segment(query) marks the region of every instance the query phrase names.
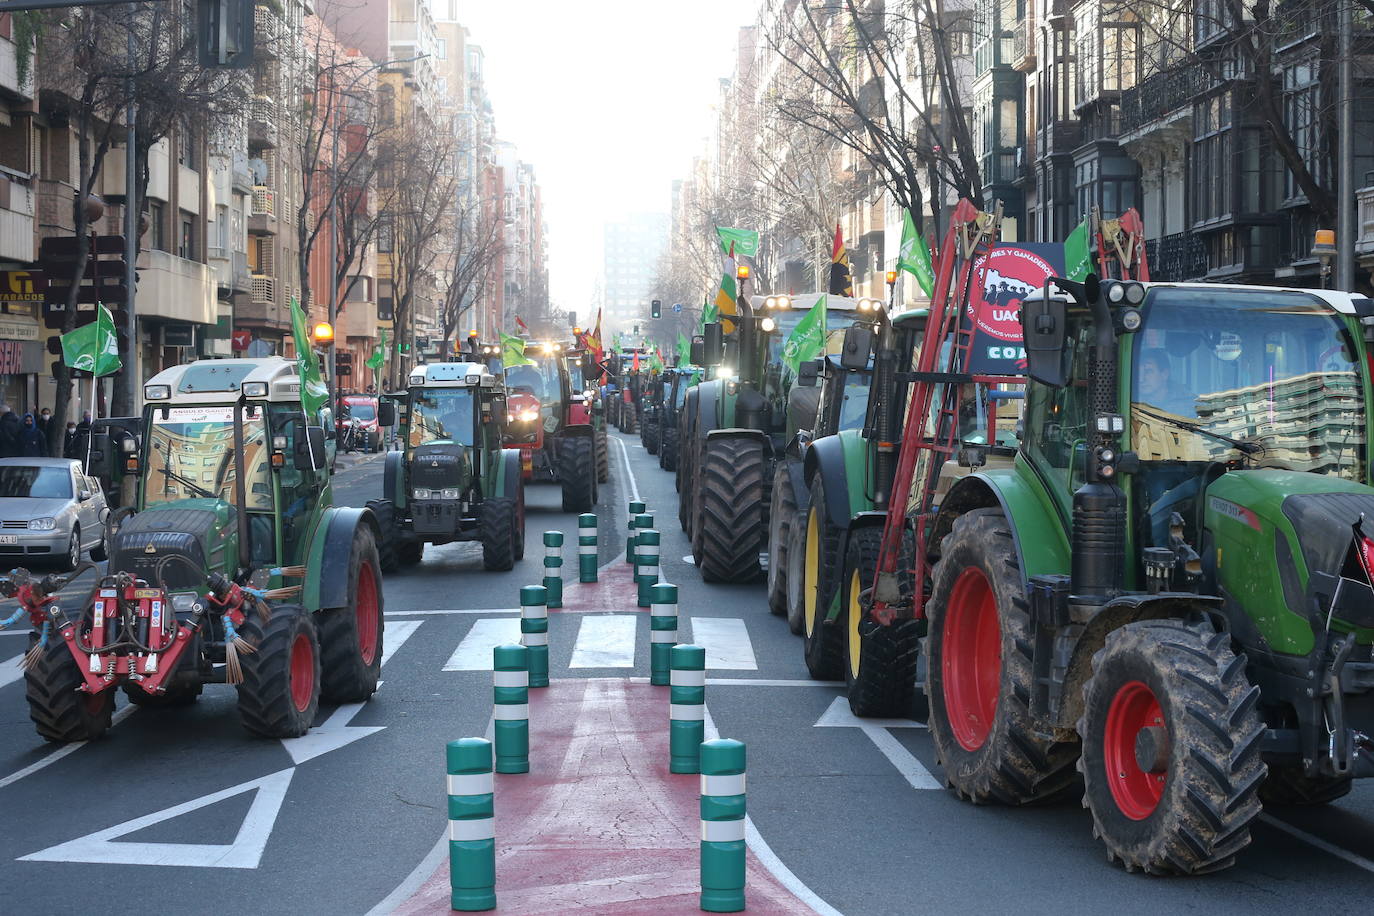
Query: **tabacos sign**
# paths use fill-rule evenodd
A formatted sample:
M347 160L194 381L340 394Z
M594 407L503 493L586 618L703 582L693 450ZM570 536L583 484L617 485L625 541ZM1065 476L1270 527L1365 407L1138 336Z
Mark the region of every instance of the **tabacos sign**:
M1020 319L1021 301L1032 291L1042 288L1047 277L1063 274L1063 245L1048 243L1021 243L997 247L977 259L969 292L966 317L975 330L968 371L976 374L1024 375L1026 363Z

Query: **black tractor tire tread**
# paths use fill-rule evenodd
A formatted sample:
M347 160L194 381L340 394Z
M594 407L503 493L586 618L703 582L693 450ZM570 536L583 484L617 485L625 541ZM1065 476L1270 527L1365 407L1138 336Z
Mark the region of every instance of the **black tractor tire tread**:
M321 696L324 701L337 703L365 701L375 693L380 677L384 627L384 600L378 547L371 531L365 524L360 524L354 532L348 567L348 606L323 610L316 617L321 653ZM372 567L378 602L376 649L372 663L365 663L360 652L355 602L355 591L364 563Z
M97 696L102 700L91 704L88 694L77 690L84 681L81 671L61 635L54 632L49 635L48 644L35 665L24 672L30 716L39 735L49 742L67 743L97 739L110 727L115 704L113 689L107 689ZM28 644L31 649L37 642L37 633L30 634Z
M598 483L608 483L610 478L609 465L609 450L608 437L605 429L599 429L595 432L597 479Z
M780 462L776 470L772 489L769 519L767 591L769 608L772 614L785 617L787 613L787 560L791 531L797 520L797 501L787 464Z
M1073 730L1042 727L1032 718L1029 707L1033 677L1029 607L1010 528L1000 509L974 509L959 517L942 543L940 560L933 569L931 598L927 605L928 635L923 641L926 677L925 693L930 707L928 726L947 784L961 797L976 804L996 803L1018 805L1060 800L1079 783L1075 767L1080 747ZM999 601L999 618L1003 635L1002 686L992 729L984 745L974 752L965 751L952 734L945 719L942 687L936 680L942 669L934 650L944 613L943 602L958 575L972 563L979 560Z
M851 670L852 651L847 642L851 635L848 618L844 621L846 684L851 713L860 717L909 718L916 696L916 680L924 622L907 617L884 627L864 616L857 628L861 643L858 672ZM846 551L841 579L842 603L847 615L854 606L850 593L854 571L858 570L860 589L869 589L872 585L883 534L882 528L865 527L852 534ZM909 563L900 564L906 575L904 594L909 590Z
M314 618L296 605L276 605L265 624L256 613L248 615L239 634L256 648L254 652L239 654L245 679L237 686L239 715L242 726L252 734L267 738L289 738L303 736L311 726L319 703L318 691L306 710L297 710L292 700L290 687L291 649L297 634L303 630L312 636L315 649L315 684L320 684L321 667L318 635Z
M832 602L839 585L838 567L842 559L839 552L840 532L828 523L823 481L817 476L810 486L810 503L807 508L807 521L802 527L796 543L803 551L800 568L803 574L802 599L802 618L803 656L810 676L817 680L836 681L844 679L847 663L844 654L844 621L842 615L828 625L822 618ZM806 553L809 549L809 516L813 506L818 512L818 531L821 539L816 590L817 623L810 635L805 632L805 602L808 585L805 581Z
M646 451L651 455L656 455L659 449L658 432L658 425L657 421L646 421L642 425L641 441Z
M707 442L700 473L701 485L701 546L700 569L706 582L748 582L758 580L762 571L759 558L765 538L763 507L767 459L762 444L753 438L716 437Z
M1157 874L1203 874L1228 867L1250 842L1249 824L1261 813L1260 791L1267 773L1259 748L1265 729L1256 707L1260 690L1246 679L1244 657L1232 653L1229 634L1215 632L1208 626L1168 620L1136 622L1113 630L1093 658L1093 674L1084 688L1084 714L1076 725L1085 750L1077 765L1086 785L1082 804L1092 812L1095 836L1108 847L1108 856L1129 870ZM1184 713L1170 717L1173 753L1168 784L1159 806L1145 821L1130 821L1130 831L1141 834L1127 840L1103 820L1124 821L1106 785L1096 785L1093 773L1101 769L1095 741L1090 737L1100 713L1103 719L1118 686L1101 672L1124 659L1143 657L1170 682L1171 696L1182 698ZM1162 706L1171 703L1154 688Z
M381 499L373 499L366 502L366 507L372 511L382 534L377 547L381 571L385 574L394 572L401 566L397 548L399 540L395 518L395 508L389 500Z
M565 437L560 445L558 472L562 495L562 509L566 512L589 512L596 502L596 473L593 443L591 437Z
M422 562L425 549L425 542L418 540L400 540L394 547L397 558L398 567L410 567L415 566Z
M678 447L679 433L675 426L669 426L663 430L663 439L659 457L661 469L675 473L678 463Z
M480 508L479 529L482 547L484 569L488 571L509 571L514 567L516 560L516 531L518 516L515 500L508 497L493 497L485 500Z

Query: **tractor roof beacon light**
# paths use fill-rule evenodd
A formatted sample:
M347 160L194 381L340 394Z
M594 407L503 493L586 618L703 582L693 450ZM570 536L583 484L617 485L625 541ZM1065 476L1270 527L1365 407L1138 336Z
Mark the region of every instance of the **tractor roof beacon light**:
M331 344L334 340L334 330L332 325L328 322L319 322L314 326L313 333L313 338L316 344Z
M886 271L886 281L889 286L895 285L898 277L898 272L894 270Z
M750 267L745 264L739 264L736 269L737 278L742 280L750 278Z

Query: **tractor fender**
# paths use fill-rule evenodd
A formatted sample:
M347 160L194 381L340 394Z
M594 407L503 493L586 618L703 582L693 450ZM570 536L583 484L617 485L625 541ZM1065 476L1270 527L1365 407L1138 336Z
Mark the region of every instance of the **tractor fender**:
M517 448L513 449L507 449L501 450L501 459L498 464L498 472L494 492L509 498L518 499L523 482L523 475L521 450Z
M1026 464L1018 459L1013 467L980 471L961 478L953 484L938 509L928 542L937 551L958 516L977 508L1001 508L1011 528L1019 567L1024 585L1032 576L1070 573L1070 548L1067 528L1041 481Z
M796 505L799 510L809 504L809 489L805 472L804 461L794 457L791 453L784 458L784 465L792 486Z
M348 602L348 574L352 542L359 526L369 527L378 543L382 542L383 534L373 513L366 508L344 507L331 507L323 512L310 542L308 553L307 574L303 587L302 605L312 611L346 606Z
M819 478L825 486L826 504L826 515L832 526L846 528L851 517L850 496L847 480L844 450L838 436L825 436L812 442L806 453L803 470L809 502L811 483Z
M697 388L697 406L695 426L695 438L703 443L708 432L725 425L722 415L723 407L723 383L718 380L701 383Z
M384 464L383 481L383 497L389 501L398 508L404 508L407 489L404 480L404 452L400 450L390 450L386 455Z

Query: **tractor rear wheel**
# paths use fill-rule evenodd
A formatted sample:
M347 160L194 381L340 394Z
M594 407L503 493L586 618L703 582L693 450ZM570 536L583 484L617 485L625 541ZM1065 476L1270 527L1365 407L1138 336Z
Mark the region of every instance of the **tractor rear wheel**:
M770 611L776 616L785 616L787 612L788 568L788 551L792 527L796 523L797 503L790 473L785 462L780 462L774 476L769 519L767 592Z
M1074 784L1078 742L1073 730L1041 728L1033 721L1028 704L1032 692L1031 633L1027 602L1010 527L999 509L977 509L960 516L942 543L941 558L932 573L932 592L927 606L928 634L924 641L929 730L948 783L961 796L975 803L1025 804L1056 797Z
M609 483L609 453L607 430L603 428L596 430L595 435L597 478L598 483Z
M123 691L129 703L147 709L161 709L183 707L194 704L203 692L203 684L199 682L170 687L162 694L149 694L136 685L128 684L123 685Z
M1286 806L1312 806L1326 804L1347 795L1352 790L1353 780L1349 775L1343 778L1307 776L1300 765L1284 765L1268 764L1268 776L1260 789L1260 798L1265 805Z
M355 529L348 566L348 602L347 606L323 610L317 618L321 655L322 678L321 695L328 702L358 702L368 699L376 690L380 675L383 650L384 610L378 549L371 530L364 524Z
M399 539L396 529L394 505L388 500L382 499L367 500L366 507L373 512L381 532L381 538L377 546L381 572L386 573L396 572L400 565L397 547Z
M418 565L422 561L426 542L418 540L400 540L395 546L398 566L405 567Z
M566 512L588 512L596 502L596 473L592 438L583 436L562 438L558 454L558 475L562 492L562 509Z
M658 424L657 420L646 420L643 425L641 438L646 451L651 455L656 455L659 449L658 428Z
M1232 653L1229 635L1175 621L1144 621L1123 626L1107 635L1105 646L1093 656L1093 674L1084 688L1084 712L1077 725L1083 748L1079 766L1085 785L1084 805L1092 812L1095 835L1106 845L1109 855L1130 870L1158 874L1198 874L1226 868L1250 841L1249 824L1261 811L1259 792L1267 772L1258 747L1265 729L1256 710L1260 688L1251 685L1245 675L1245 658Z
M676 472L678 461L678 443L679 433L675 426L668 426L663 430L662 443L659 456L661 469Z
M759 559L765 537L763 507L767 459L763 443L752 437L717 437L707 440L699 476L701 483L701 556L699 562L703 577L707 582L747 582L757 580L762 572Z
M842 571L842 604L844 616L846 683L851 712L860 717L910 717L916 694L916 678L923 622L909 617L897 620L886 626L876 623L867 612L860 593L872 587L883 534L882 528L866 527L851 534Z
M492 571L509 571L515 564L517 532L521 521L517 501L506 496L486 499L480 508L479 528L482 545L484 570Z
M265 624L256 613L248 615L239 635L255 646L255 652L239 654L244 679L237 687L240 720L247 731L266 738L290 738L303 736L312 725L319 705L321 677L320 645L314 620L302 607L291 605L276 605Z
M803 507L799 506L795 521L789 533L789 540L786 550L786 616L790 632L801 637L805 632L805 602L804 589L805 579L804 566L806 554L805 541L809 518L809 506Z
M36 664L24 672L27 697L31 718L39 735L50 742L61 743L91 740L100 737L110 726L115 705L113 689L106 689L95 695L77 690L84 682L80 668L60 634L50 633L48 641ZM37 644L38 635L31 632L28 642L30 650Z
M803 641L804 659L811 677L820 680L838 680L844 675L843 644L843 619L827 623L828 612L835 596L837 579L839 532L829 524L823 482L818 475L813 481L810 490L810 502L802 535L798 543L803 552L801 566L802 579L801 598L803 613Z

